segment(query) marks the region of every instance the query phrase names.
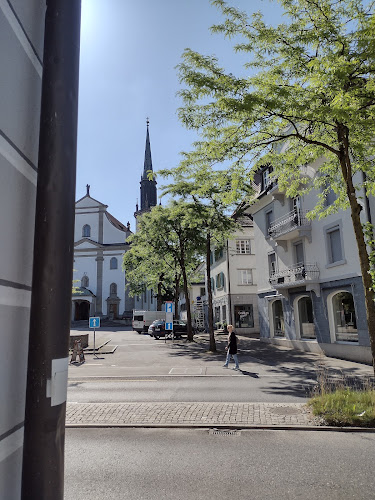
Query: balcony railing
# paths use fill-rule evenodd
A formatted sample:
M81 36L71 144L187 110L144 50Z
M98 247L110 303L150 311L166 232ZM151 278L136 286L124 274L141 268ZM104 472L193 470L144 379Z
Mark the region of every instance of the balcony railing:
M290 266L283 270L271 273L269 281L271 285L275 288L286 288L305 284L308 282L316 282L319 278L319 269L316 263L302 263Z
M306 211L298 210L294 210L277 219L271 223L268 232L270 237L276 238L287 233L296 229L310 229L311 225L310 220L306 218Z

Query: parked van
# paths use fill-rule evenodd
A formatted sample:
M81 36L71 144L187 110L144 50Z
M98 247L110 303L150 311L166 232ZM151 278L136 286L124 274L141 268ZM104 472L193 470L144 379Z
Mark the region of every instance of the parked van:
M132 325L133 329L139 333L147 333L150 325L156 320L166 320L166 315L165 311L149 311L133 310L133 318Z

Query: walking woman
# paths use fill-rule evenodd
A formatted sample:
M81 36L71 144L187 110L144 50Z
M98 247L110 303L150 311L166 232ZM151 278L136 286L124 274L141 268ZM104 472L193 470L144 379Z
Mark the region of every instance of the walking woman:
M237 353L237 338L232 325L228 325L228 344L226 348L227 352L226 362L223 366L226 368L228 368L229 361L231 356L233 357L235 364L234 370L240 370L239 365Z

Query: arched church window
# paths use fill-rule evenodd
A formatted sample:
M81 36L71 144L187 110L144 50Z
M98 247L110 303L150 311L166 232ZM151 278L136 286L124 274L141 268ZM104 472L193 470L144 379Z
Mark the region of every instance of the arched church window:
M116 257L112 257L110 261L110 269L117 269L118 267L118 262Z
M82 232L82 236L85 237L90 237L91 235L91 229L90 225L87 224L83 226Z
M116 283L112 283L110 286L110 295L117 295L117 285Z
M86 274L82 277L81 282L81 287L83 287L87 288L89 285L89 279L87 275Z

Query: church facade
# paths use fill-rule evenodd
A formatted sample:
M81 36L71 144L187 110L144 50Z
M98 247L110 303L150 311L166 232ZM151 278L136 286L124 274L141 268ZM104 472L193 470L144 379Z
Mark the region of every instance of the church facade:
M76 202L75 219L75 231L74 270L73 274L75 290L72 297L72 321L85 320L92 316L106 317L110 319L131 318L135 300L129 296L126 287L125 274L122 268L123 255L130 248L126 240L131 235L130 224L124 225L107 211L108 206L92 198L89 191L90 186L87 186L87 192L85 196Z

